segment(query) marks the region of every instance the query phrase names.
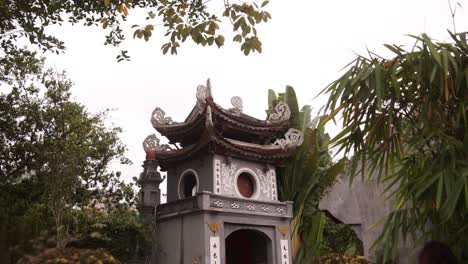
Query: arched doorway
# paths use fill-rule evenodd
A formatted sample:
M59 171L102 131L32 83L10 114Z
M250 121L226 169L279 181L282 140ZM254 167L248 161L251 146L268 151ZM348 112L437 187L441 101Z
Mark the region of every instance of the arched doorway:
M254 230L245 229L241 229L232 233L227 237L225 241L226 259L226 264L264 264L271 263L271 240L264 234L258 231Z

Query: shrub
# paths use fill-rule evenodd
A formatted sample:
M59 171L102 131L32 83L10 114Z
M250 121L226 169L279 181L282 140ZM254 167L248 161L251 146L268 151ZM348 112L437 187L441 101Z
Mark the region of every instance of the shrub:
M364 258L364 257L360 256L356 256L346 255L335 253L328 253L330 254L325 254L320 256L317 263L316 261L314 264L369 264L371 263Z
M17 264L85 264L121 264L121 262L116 259L109 253L103 249L93 249L95 250L85 249L68 248L62 249L55 248L51 248L43 251L39 254L35 256L26 256L19 260Z

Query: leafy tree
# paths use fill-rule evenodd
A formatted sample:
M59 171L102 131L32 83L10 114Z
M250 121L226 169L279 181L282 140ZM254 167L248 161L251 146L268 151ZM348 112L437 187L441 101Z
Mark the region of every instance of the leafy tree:
M241 49L245 55L256 51L261 52L261 42L258 37L256 27L259 23L266 22L271 18L270 14L262 9L269 1L264 1L260 4L255 1L251 2L233 2L226 0L208 4L201 0L112 0L78 1L69 0L55 1L33 0L29 1L17 0L2 0L0 4L0 45L6 54L18 48L18 40L23 38L44 51L48 50L58 52L65 49L64 43L54 36L47 33L47 27L51 25L60 25L67 22L73 24L81 23L86 26L101 26L107 33L105 40L106 45L119 46L125 38L124 30L127 18L135 13L146 13L148 22L144 25L133 25L134 31L133 38L149 40L154 31L164 31L167 43L161 46L162 51L165 55L170 49L171 54L177 54L178 47L189 38L195 43L205 46L215 44L219 47L224 46L225 38L220 32L221 17L232 24L232 30L235 34L233 41L241 43ZM127 51L122 51L118 57L118 61L129 59ZM222 9L222 14L212 11Z
M291 110L290 127L296 128L302 130L304 134L304 141L294 157L287 161L283 169L278 171L278 184L281 200L293 201L293 218L291 223L293 255L295 258L295 263L310 263L310 261L319 255L322 241L323 230L326 220L325 214L318 209L318 203L322 194L333 185L337 176L342 169L343 163L333 164L328 147L329 136L325 134L323 126L316 126L319 118L311 119L311 107L306 105L299 111L298 102L293 88L288 86L285 93L276 94L270 89L268 99L270 112L279 100L286 102Z
M351 256L334 253L328 253L330 254L325 254L319 257L318 261L312 263L318 263L318 264L322 263L331 264L369 264L370 262L360 256Z
M349 225L335 222L335 218L327 217L323 233L323 240L321 246L321 254L330 253L334 253L352 255L363 256L363 244L354 231Z
M83 263L92 264L121 264L121 262L113 257L113 256L106 251L102 249L93 250L87 249L76 249L72 248L62 249L52 248L54 249L48 249L35 256L26 256L19 260L18 264L40 264L44 263L55 264L67 263L72 264L79 264Z
M116 208L108 212L104 211L102 212L90 207L89 209L74 210L75 218L77 220L72 227L74 239L67 243L67 247L84 248L92 249L99 248L103 248L107 250L115 257L121 261L128 261L134 258L139 258L144 257L150 254L152 242L151 233L148 226L143 223L135 209L131 208Z
M344 129L332 140L347 156L354 155L352 162L352 176L359 174L366 178L377 177L378 181L387 185L387 194L395 203L392 213L387 216L383 230L377 242L383 245L385 259L396 254L398 240L410 237L416 240L434 239L448 242L459 256L468 248L468 162L468 132L467 128L468 104L468 44L466 38L467 34L451 34L452 42L435 42L426 35L413 36L416 42L412 50L408 51L397 45L384 45L396 55L391 59L385 59L374 54L369 57L358 56L343 75L324 90L329 96L327 107L329 117L322 119L323 124L340 113L342 117L340 122Z
M95 115L88 112L84 106L72 100L70 91L71 85L65 74L43 69L43 59L28 51L21 50L4 57L0 63L0 214L0 223L3 228L0 233L3 248L0 251L5 252L8 246L13 246L36 236L45 229L55 228L57 247L64 247L71 219L68 215L72 208L89 206L97 202L106 203L109 208L132 203L134 198L133 185L124 183L120 178L120 173L109 171L108 166L112 160L118 159L125 164L130 164L129 160L124 157L125 147L119 140L120 127L110 127L105 124L106 112Z

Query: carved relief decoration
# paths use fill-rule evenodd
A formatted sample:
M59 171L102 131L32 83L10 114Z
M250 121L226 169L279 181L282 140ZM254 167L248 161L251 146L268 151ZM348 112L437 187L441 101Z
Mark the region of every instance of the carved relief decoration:
M235 192L235 181L234 177L237 170L237 164L233 163L229 164L221 163L221 182L224 194L234 194Z
M208 222L207 224L209 228L213 233L213 236L214 234L215 236L218 231L221 225L220 223L216 222Z
M261 197L263 198L275 200L277 199L276 182L275 171L272 169L268 170L265 175L262 170L258 169L256 171L259 181L259 189L261 193Z
M297 129L291 128L285 134L285 138L283 139L276 139L276 141L272 144L275 145L280 146L282 149L292 147L296 147L300 146L303 142L304 138L303 132Z
M279 232L283 235L283 237L287 235L288 229L288 227L286 226L279 226L278 228Z
M288 105L284 102L281 101L277 103L277 104L274 108L274 110L270 115L268 118L268 121L273 122L279 122L289 120L291 113L291 112Z
M167 117L166 118L165 113L160 107L156 107L153 111L151 117L151 122L154 127L168 125L175 123L173 122L171 117Z
M147 136L143 142L143 148L145 152L152 151L156 151L160 152L161 151L165 151L172 150L172 149L169 145L165 144L160 144L160 141L155 134L150 134L152 135Z
M221 200L217 200L213 202L214 207L222 208L223 206L223 202Z
M243 107L242 98L238 96L235 96L231 98L231 103L234 107L228 110L234 114L239 115L243 112Z

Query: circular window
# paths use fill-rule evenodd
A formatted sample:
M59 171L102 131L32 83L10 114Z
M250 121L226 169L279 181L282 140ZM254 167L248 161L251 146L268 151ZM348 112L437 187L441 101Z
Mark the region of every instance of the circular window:
M198 189L198 182L197 178L193 172L189 171L182 175L181 179L179 183L179 194L180 198L186 198L194 196L197 193Z
M255 191L255 181L253 177L250 173L244 172L242 172L237 178L237 186L240 194L245 197L250 199L253 195Z

